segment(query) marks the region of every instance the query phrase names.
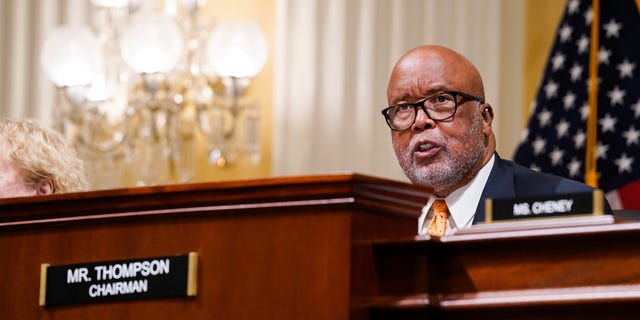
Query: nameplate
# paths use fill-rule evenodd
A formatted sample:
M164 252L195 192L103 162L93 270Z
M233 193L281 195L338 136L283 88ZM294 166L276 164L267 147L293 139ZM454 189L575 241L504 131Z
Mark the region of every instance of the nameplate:
M114 301L125 301L147 299L178 297L190 297L196 295L197 266L198 254L194 252L186 254L159 257L95 262L52 266L48 264L41 264L39 306L48 306L80 304Z
M575 216L600 215L604 215L604 196L601 190L596 190L591 193L580 193L534 197L518 198L506 198L486 199L485 208L485 223L516 220L522 219L543 218Z

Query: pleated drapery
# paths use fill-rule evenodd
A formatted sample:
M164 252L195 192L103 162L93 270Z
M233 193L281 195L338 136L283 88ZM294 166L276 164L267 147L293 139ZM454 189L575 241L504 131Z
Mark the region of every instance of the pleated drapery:
M524 0L276 0L276 20L275 61L273 115L272 176L352 171L397 179L405 179L396 161L390 142L389 132L380 113L386 102L386 84L393 64L402 53L411 48L426 43L445 45L461 52L474 62L484 77L487 101L493 105L496 116L494 130L498 137L498 149L503 148L503 156L509 157L516 145L521 128L522 110L522 33ZM83 23L90 19L90 2L77 0L8 0L0 3L0 116L40 118L47 125L52 124L58 102L58 93L44 74L39 61L40 49L48 30L59 24L71 22Z
M519 103L518 81L504 78L501 73L512 64L516 66L514 76L518 76L521 36L514 31L522 26L522 1L414 0L283 0L278 2L276 21L277 46L274 101L274 130L273 175L286 175L348 171L352 171L397 179L405 179L398 165L391 147L389 131L380 113L386 102L386 88L389 74L395 62L405 51L422 44L437 44L450 47L464 54L477 66L484 78L487 100L492 104L497 115L502 113L497 101L510 99ZM510 96L502 97L500 89L513 85ZM506 111L502 117L507 121L514 122ZM500 124L494 122L494 129L499 136Z

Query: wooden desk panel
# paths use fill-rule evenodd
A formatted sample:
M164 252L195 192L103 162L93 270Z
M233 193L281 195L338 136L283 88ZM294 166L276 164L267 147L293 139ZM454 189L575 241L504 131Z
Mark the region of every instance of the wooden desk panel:
M413 235L420 209L430 195L428 190L407 184L356 175L330 175L332 176L277 178L264 180L101 191L48 197L0 200L0 274L5 275L0 292L1 319L326 319L349 319L353 273L362 274L351 262L361 255L351 245L379 238L398 238ZM40 263L55 265L150 257L186 253L191 251L199 252L198 292L196 297L100 303L43 308L38 306ZM362 256L371 257L370 250Z
M598 223L588 226L573 226L568 224L563 227L520 230L496 227L492 232L468 232L436 239L422 236L401 241L376 241L372 244L378 273L379 290L370 292L356 299L356 307L368 310L368 319L426 318L449 319L495 319L504 317L522 319L603 319L636 319L640 313L640 251L637 246L640 240L640 222L613 222L610 216L607 223Z

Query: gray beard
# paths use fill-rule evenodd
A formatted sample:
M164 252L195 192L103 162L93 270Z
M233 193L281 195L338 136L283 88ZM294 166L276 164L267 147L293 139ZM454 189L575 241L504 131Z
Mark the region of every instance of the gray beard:
M447 196L439 193L442 190L454 190L469 182L477 172L484 157L485 147L484 143L477 143L477 134L483 135L481 127L483 122L479 119L474 122L471 128L461 140L465 145L471 145L472 149L457 159L449 152L444 152L442 160L436 164L433 164L428 168L418 166L415 162L405 158L399 158L400 164L409 180L416 184L429 186L433 188L436 195L443 196Z

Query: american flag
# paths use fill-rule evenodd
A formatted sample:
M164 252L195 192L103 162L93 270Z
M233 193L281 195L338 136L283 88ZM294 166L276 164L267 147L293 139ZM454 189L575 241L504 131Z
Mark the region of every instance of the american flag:
M596 160L598 177L598 188L604 190L613 209L640 209L640 15L635 0L602 1L599 5L598 69L597 128ZM514 157L514 161L534 169L567 177L576 180L585 181L585 151L587 140L587 118L589 114L588 90L591 25L594 15L592 0L568 0L545 71L526 130Z

